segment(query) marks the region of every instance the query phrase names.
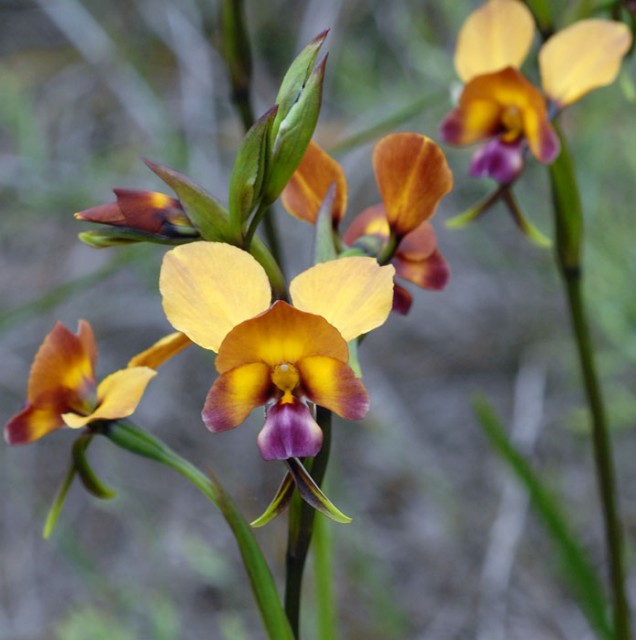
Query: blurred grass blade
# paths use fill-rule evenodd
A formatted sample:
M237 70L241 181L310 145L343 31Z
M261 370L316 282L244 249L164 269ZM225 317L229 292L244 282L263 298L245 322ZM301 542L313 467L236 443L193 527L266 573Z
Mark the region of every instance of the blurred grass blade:
M414 118L417 115L439 104L448 97L448 90L444 89L443 91L431 92L408 105L397 111L385 119L372 125L365 129L344 139L329 147L328 152L334 154L343 153L372 141L388 133L393 132L395 128Z
M565 575L593 629L605 640L613 640L614 636L607 614L607 601L604 594L601 580L589 560L586 551L571 531L558 500L549 490L521 453L513 446L504 429L487 400L479 396L474 402L474 409L477 417L495 452L527 490L537 514L541 520L557 549Z
M147 251L138 247L133 251L123 251L117 254L113 260L103 267L93 272L70 281L52 289L45 294L33 300L0 313L0 331L19 321L24 320L32 316L39 315L63 302L74 295L87 289L116 273L124 266L146 259L148 255Z
M281 514L290 502L295 486L293 479L289 471L285 476L275 495L270 504L262 515L249 524L254 528L258 528L263 526Z

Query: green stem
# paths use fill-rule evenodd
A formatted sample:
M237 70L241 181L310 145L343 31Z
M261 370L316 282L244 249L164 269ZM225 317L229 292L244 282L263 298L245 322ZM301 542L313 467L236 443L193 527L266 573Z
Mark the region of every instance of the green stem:
M315 513L314 509L300 499L296 492L290 506L288 540L286 560L285 608L295 639L300 638L300 616L302 581L307 555L311 540ZM321 407L317 407L317 421L323 431L324 436L322 448L310 466L307 462L306 467L319 487L322 483L326 472L329 457L331 434L331 423L332 415L330 411Z
M557 127L561 142L562 152L550 169L550 174L555 216L557 260L564 283L586 396L592 423L592 439L598 488L602 507L605 539L608 556L609 576L612 591L614 627L617 640L630 640L630 611L625 589L625 572L622 530L617 501L617 490L609 430L601 387L599 381L582 289L581 254L583 243L583 224L581 200L570 153L565 138Z
M104 435L118 446L140 456L154 460L169 467L184 477L208 498L220 510L233 533L241 554L268 636L272 640L291 640L293 636L279 597L275 583L269 568L250 527L219 483L213 478L206 475L171 449L156 437L144 431L127 421L94 423L93 430Z
M284 275L279 264L260 238L255 237L251 244L250 252L264 269L269 279L275 299L288 300L287 287Z
M337 624L334 592L333 588L335 584L332 567L332 535L331 524L326 516L316 513L314 527L314 545L315 575L317 599L317 636L319 640L337 640Z

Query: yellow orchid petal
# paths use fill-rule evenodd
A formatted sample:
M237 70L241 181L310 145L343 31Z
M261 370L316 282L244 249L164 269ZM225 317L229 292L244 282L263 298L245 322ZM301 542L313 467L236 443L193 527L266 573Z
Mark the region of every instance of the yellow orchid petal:
M626 24L600 19L590 19L577 22L553 35L539 51L539 62L543 88L546 95L563 107L573 103L591 90L613 83L619 71L622 59L631 45L632 36Z
M240 366L225 372L215 381L208 394L202 413L203 421L212 432L220 432L237 426L245 420L254 408L265 403L270 399L272 394L271 369L269 365L258 362Z
M455 55L455 67L462 81L466 82L478 75L499 70L508 66L520 67L529 51L534 35L534 20L531 13L523 3L517 0L489 0L468 16L459 33Z
M332 220L336 226L345 213L347 200L347 182L341 165L324 151L319 145L311 141L300 164L282 193L282 203L284 207L291 215L311 223L315 223L320 207L331 185L335 183L336 187L332 208Z
M330 357L344 362L348 361L348 347L337 329L322 317L301 311L282 301L277 301L268 311L237 326L229 333L221 345L215 363L217 370L222 374L237 367L256 362L265 363L271 367L284 363L293 364L302 358L318 355Z
M337 328L347 342L383 324L391 311L393 292L393 278L395 271L391 265L379 266L374 258L360 257L348 257L319 264L296 276L290 284L290 294L294 304L297 308L323 317L332 325Z
M328 357L316 356L305 358L297 363L304 390L307 396L311 401L336 413L345 419L354 420L362 419L367 413L369 406L369 400L367 392L363 384L350 367L346 364Z
M376 146L373 153L373 164L377 182L386 211L388 221L391 228L398 236L404 236L433 215L440 199L452 189L452 175L443 152L438 145L428 138L419 134L406 132L388 135L381 139Z
M180 332L174 332L162 338L150 347L132 358L128 363L128 367L146 366L152 369L156 369L169 359L193 343L187 336Z
M85 416L72 412L63 414L62 418L67 426L74 428L80 428L93 421L101 419L116 419L128 417L134 412L142 397L147 385L157 372L147 367L135 367L117 371L102 380L97 389L97 408L89 415Z
M271 299L271 289L265 271L249 253L224 243L196 242L180 246L165 254L160 275L160 290L162 294L164 310L169 321L176 329L184 333L199 346L216 351L227 334L238 324L261 313L269 307Z
M95 383L93 370L97 352L91 327L86 321L80 320L78 326L78 334L74 334L58 322L42 343L34 359L30 374L27 393L27 401L34 404L40 396L58 393L68 394L69 389L79 398L91 393Z

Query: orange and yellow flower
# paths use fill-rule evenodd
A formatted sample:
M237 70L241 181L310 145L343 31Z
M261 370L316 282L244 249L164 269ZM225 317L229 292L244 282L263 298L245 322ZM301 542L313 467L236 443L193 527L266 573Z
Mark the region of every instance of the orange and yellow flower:
M626 25L608 20L590 19L576 22L548 39L539 52L539 66L543 93L531 83L518 71L529 51L534 37L534 20L528 8L519 0L489 0L472 13L465 22L459 34L455 56L455 67L465 85L458 104L442 122L441 137L450 144L465 145L494 138L474 159L470 172L474 175L487 175L503 183L511 182L523 168L523 154L527 146L534 157L542 163L551 163L557 156L561 147L550 121L558 112L592 90L610 84L616 78L624 55L631 45L632 37Z
M98 385L94 373L97 351L92 330L88 322L79 320L77 335L58 322L39 348L31 368L27 391L27 403L22 411L9 420L5 427L5 440L12 445L32 442L65 425L73 429L81 428L96 420L114 420L130 416L138 405L149 381L157 373L148 367L132 367L118 371L106 377Z
M77 219L84 221L99 223L124 228L163 238L195 237L199 234L192 224L179 201L163 193L139 190L115 189L116 202L100 205L74 214Z
M419 134L406 132L387 135L379 141L373 152L373 164L382 202L367 209L355 218L343 236L344 244L354 246L371 255L380 256L393 236L396 242L396 249L391 260L396 269L397 275L424 289L442 289L448 281L449 271L447 263L437 248L436 236L429 221L434 214L439 201L452 189L452 175L442 151L433 141ZM313 141L300 166L283 193L282 202L287 211L297 217L313 224L332 184L336 186L332 203L332 219L336 228L345 212L347 197L347 184L342 167ZM408 291L396 283L395 288L394 309L402 313L408 312L412 299Z
M394 269L390 266L380 267L373 258L351 257L319 264L302 273L291 282L290 291L293 306L283 301L271 302L271 289L265 272L250 254L224 243L196 242L173 249L165 255L161 270L160 285L165 313L171 324L195 343L218 354L215 363L219 376L208 393L202 415L205 424L213 432L225 431L241 424L256 406L267 405L265 424L256 441L265 460L315 456L322 444L322 433L305 402L309 401L327 408L347 419L360 419L366 414L369 404L367 391L348 364L349 355L347 342L383 324L390 312Z

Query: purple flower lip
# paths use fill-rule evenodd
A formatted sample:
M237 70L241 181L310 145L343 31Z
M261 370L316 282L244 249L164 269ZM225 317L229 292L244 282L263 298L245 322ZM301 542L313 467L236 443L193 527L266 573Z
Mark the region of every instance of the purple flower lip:
M323 438L323 433L306 405L298 400L284 403L279 401L267 410L265 425L257 437L257 444L264 460L284 460L295 457L301 458L315 456L321 449Z
M470 169L470 175L474 177L489 177L501 184L508 184L515 180L524 168L524 145L522 141L517 141L509 143L496 139L479 148L473 156Z

